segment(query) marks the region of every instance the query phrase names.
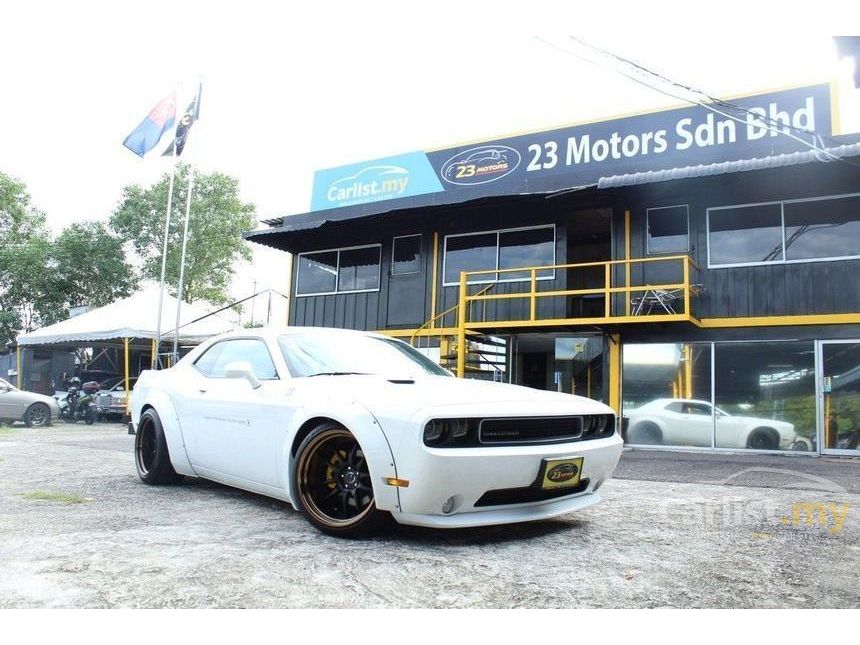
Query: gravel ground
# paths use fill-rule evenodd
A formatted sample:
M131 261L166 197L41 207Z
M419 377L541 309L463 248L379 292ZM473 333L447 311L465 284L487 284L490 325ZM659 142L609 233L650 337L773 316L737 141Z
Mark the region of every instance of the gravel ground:
M550 521L483 529L440 531L400 527L384 537L366 541L345 541L321 536L287 504L195 479L175 487L147 487L138 482L131 457L132 439L118 426L56 426L50 429L0 428L0 607L756 607L860 607L860 497L851 486L807 481L798 489L785 482L745 485L741 476L727 485L658 480L656 475L645 476L639 454L625 457L618 472L629 479L614 479L603 487L604 501L597 506ZM822 503L822 516L793 516L794 503ZM662 480L673 479L664 463ZM745 469L746 461L731 467L733 472Z

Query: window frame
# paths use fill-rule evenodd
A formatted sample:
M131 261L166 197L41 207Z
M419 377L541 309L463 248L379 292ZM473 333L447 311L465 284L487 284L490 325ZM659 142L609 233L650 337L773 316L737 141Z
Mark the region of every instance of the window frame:
M531 278L512 278L502 279L498 278L500 251L500 234L505 233L551 228L553 232L553 241L552 245L553 253L552 264L545 269L541 268L542 271L552 271L552 276L536 276L537 281L555 280L556 276L555 266L557 262L557 237L556 224L552 223L542 225L475 231L445 235L443 242L442 287L459 286L459 282L445 282L448 252L447 248L448 238L495 234L496 240L495 267L485 269L489 271L496 270L496 279L476 280L467 282L469 285L477 284L529 282Z
M785 215L785 204L803 203L819 201L825 201L856 197L860 197L860 193L853 193L835 194L811 197L777 200L730 205L711 207L706 209L707 260L709 269L783 265L788 264L798 264L814 262L827 262L860 259L860 254L844 256L833 256L817 258L787 259L785 245L786 238ZM780 205L781 247L781 259L768 262L748 262L721 264L712 264L711 259L710 215L712 211L736 209L750 207L776 205Z
M651 256L669 256L679 254L688 254L691 249L690 220L690 211L689 204L675 204L669 205L646 208L646 225L645 229L646 247L646 255ZM655 211L682 207L686 209L686 234L687 242L685 248L681 250L665 251L651 251L650 246L650 215L652 211Z
M392 276L396 276L413 275L423 273L421 268L424 254L423 233L416 233L414 234L409 234L392 237L391 260L389 274ZM419 267L416 271L398 272L395 271L395 250L396 240L401 239L411 238L414 237L419 237L419 252L418 263Z
M367 293L380 291L381 287L382 269L382 243L374 243L368 244L344 247L340 247L307 251L296 254L296 275L294 291L295 297L308 297L354 293ZM340 256L342 251L346 251L376 247L378 250L378 284L376 288L372 289L339 290L340 266ZM298 292L300 281L301 269L301 258L304 256L327 252L337 252L337 263L335 277L335 290L326 292L302 293Z
M274 369L275 377L256 377L261 381L270 381L281 380L281 373L269 347L269 345L265 338L257 336L241 336L222 339L215 342L210 345L198 356L193 361L192 366L199 374L205 378L212 379L225 379L230 378L225 376L213 376L205 373L196 365L211 349L220 344L227 343L232 341L249 340L253 340L262 343L265 348Z

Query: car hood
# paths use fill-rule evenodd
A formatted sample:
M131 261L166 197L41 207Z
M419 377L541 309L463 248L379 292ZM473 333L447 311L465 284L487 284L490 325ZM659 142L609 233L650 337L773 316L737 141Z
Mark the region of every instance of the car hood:
M36 393L27 393L29 399L33 402L41 402L46 404L53 408L58 408L58 401L54 397L40 394Z
M514 414L603 414L612 413L611 408L597 401L583 397L535 389L511 384L437 376L426 376L413 379L388 377L373 375L349 375L345 376L324 376L302 379L308 382L314 381L313 388L321 387L340 396L348 394L375 414L386 414L397 411L407 414L429 408L444 408L444 414L491 414L495 415Z

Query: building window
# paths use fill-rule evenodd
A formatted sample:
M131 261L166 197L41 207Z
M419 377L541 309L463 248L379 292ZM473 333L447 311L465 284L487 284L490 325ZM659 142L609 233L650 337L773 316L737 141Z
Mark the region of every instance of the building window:
M646 214L647 224L647 250L648 254L685 253L689 248L689 228L688 205L683 205L648 209Z
M709 266L713 267L856 258L860 256L860 248L856 241L860 236L860 194L794 200L744 206L711 208L708 213Z
M379 289L380 271L381 244L367 246L344 248L299 254L296 287L296 296L321 295L362 291L374 291Z
M856 256L860 251L860 195L807 201L793 201L784 203L785 251L786 260L807 260L848 257Z
M522 267L551 266L555 263L555 225L453 235L445 237L444 262L444 286L458 286L461 272L488 271L488 273L469 277L469 284L502 281L522 281L530 279L530 271L497 271L501 269L514 269ZM554 269L537 271L537 279L554 279Z
M417 273L421 271L421 246L422 236L419 234L415 235L403 236L393 238L392 256L392 264L391 271L392 275L399 275Z
M782 244L781 205L776 203L709 210L708 218L709 260L710 266L744 264L755 264L782 261Z

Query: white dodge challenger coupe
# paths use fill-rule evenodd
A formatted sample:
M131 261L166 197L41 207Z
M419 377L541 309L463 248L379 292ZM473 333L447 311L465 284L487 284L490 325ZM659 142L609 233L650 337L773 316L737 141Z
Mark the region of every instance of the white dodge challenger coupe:
M325 533L351 537L375 533L391 515L399 523L433 527L470 527L543 519L581 509L599 501L598 490L617 466L622 447L612 408L590 399L499 383L458 379L406 343L375 333L313 328L232 331L203 343L169 369L143 372L131 395L131 412L137 474L147 484L173 484L187 474L288 501Z

